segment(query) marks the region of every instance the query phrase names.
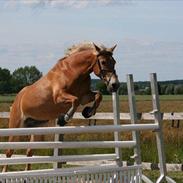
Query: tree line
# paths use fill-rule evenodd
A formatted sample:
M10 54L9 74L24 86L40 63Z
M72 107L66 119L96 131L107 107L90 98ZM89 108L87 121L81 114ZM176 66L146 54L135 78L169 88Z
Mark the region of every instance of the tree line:
M17 69L12 73L8 69L0 67L0 94L8 94L15 93L19 92L22 88L33 83L39 79L42 75L42 73L34 66L24 66L26 67L21 67Z
M34 66L24 66L26 67L21 67L15 70L11 73L8 69L0 67L0 94L8 94L17 93L24 87L30 85L36 81L41 77L42 77L42 73ZM158 82L159 92L160 95L174 95L183 94L183 80L175 80L171 81L164 81ZM134 89L136 94L141 95L150 95L151 93L150 82L145 81L143 82L139 81L134 83ZM105 85L101 80L97 79L93 79L91 85L92 89L94 90L98 90L103 94L107 95L109 94ZM119 89L119 94L122 95L127 95L127 84L123 82L122 82Z
M183 94L183 80L173 80L171 81L162 81L158 82L158 87L160 96L161 95L178 95ZM136 94L139 95L150 95L151 93L151 91L150 82L144 82L138 81L140 82L134 82L134 89ZM93 80L92 85L93 89L99 90L104 94L109 94L106 87L104 83L99 80ZM123 82L120 84L119 93L121 95L126 95L128 94L127 89L127 84Z

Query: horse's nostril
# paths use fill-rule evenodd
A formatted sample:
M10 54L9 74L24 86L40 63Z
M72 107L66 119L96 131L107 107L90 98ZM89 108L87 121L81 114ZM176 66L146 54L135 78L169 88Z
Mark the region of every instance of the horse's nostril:
M116 82L115 84L114 82L112 85L113 88L116 88L117 86Z
M112 89L113 91L117 91L119 87L119 83L112 83Z

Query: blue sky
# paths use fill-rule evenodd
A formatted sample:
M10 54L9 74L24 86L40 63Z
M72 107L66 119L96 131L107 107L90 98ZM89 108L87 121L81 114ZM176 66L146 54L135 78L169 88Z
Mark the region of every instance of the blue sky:
M20 66L31 65L36 65L45 74L56 62L59 58L63 57L65 49L73 44L85 41L92 41L98 43L102 43L111 48L116 42L118 46L114 54L117 61L117 70L120 80L124 81L127 73L133 73L135 80L149 80L148 74L152 72L157 72L159 80L183 79L182 69L183 67L183 1L150 0L146 1L138 0L102 0L98 1L94 0L0 0L0 67L7 68L12 71Z

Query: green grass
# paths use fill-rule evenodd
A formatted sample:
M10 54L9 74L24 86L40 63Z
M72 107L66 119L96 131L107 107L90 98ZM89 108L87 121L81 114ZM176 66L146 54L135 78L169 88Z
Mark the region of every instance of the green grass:
M179 100L177 101L183 100L183 95L160 95L160 100L172 100L176 101ZM0 103L6 103L4 102L11 103L12 103L16 95L14 94L10 95L0 95ZM136 95L136 100L139 101L150 101L152 99L151 95ZM111 95L103 95L103 99L104 101L108 101L112 100L112 99ZM128 96L126 95L120 95L120 100L122 101L126 101L128 100Z
M160 100L175 100L173 101L178 100L183 100L183 95L160 95Z
M175 101L180 100L178 101L182 100L183 100L183 95L160 95L160 100L164 101L165 100L173 100ZM139 101L148 101L152 100L152 96L150 95L136 95L136 100ZM126 95L120 95L120 101L126 101L128 100L128 96ZM103 100L106 101L111 100L111 95L103 95Z
M6 103L4 102L8 103L12 103L14 101L15 95L11 94L13 95L0 95L0 103Z
M155 170L144 170L143 173L145 175L149 178L154 182L156 182L157 178L158 180L159 175L159 171ZM173 179L176 183L183 183L183 173L181 172L168 172L168 176Z

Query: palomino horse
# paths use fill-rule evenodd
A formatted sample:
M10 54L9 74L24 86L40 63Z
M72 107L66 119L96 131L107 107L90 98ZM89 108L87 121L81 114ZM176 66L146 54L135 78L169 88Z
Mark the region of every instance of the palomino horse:
M102 80L104 81L107 87L110 92L116 91L119 87L119 82L114 67L116 62L113 57L113 52L116 46L111 48L99 47L93 43L91 44L85 44L71 48L67 56L59 60L57 63L48 73L33 84L22 89L16 97L11 109L9 123L9 128L30 127L40 126L39 124L58 118L62 115L62 123L71 119L74 113L79 105L84 105L93 101L92 107L86 107L83 111L84 118L87 118L95 114L98 107L102 99L102 95L98 92L93 92L90 88L91 80L90 75L92 72ZM13 148L6 151L6 157L10 158L13 153ZM32 156L32 152L29 148L27 151L27 156ZM15 136L10 136L9 139L11 142L15 140ZM4 165L3 172L7 171L7 165ZM30 164L27 164L26 170L30 170Z

